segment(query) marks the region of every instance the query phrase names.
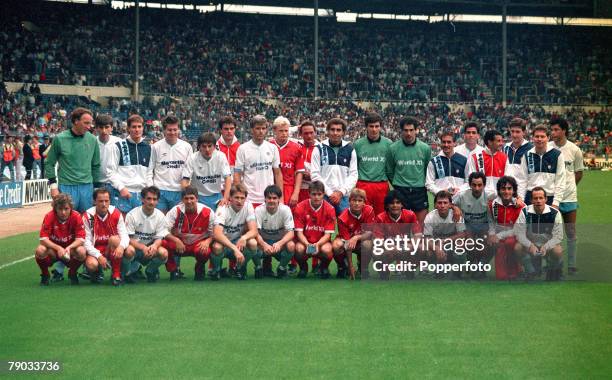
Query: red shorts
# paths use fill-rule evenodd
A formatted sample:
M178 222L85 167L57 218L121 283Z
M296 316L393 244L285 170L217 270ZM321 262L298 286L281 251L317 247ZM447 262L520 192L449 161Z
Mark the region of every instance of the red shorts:
M375 182L363 181L359 180L356 185L356 187L365 191L367 199L366 204L371 205L374 209L376 215L377 215L384 211L384 199L387 194L389 190L389 185L387 181L381 182Z
M170 255L183 256L191 256L195 257L195 256L200 254L200 250L199 251L198 245L201 241L196 242L185 246L185 250L182 254L176 253L176 244L172 241L165 239L162 242L162 246L168 250ZM202 252L201 255L207 258L211 255L211 251L210 245L206 252Z
M287 205L288 205L292 194L294 190L294 186L292 185L285 185L283 188L283 194L284 204Z
M309 199L309 190L307 189L300 189L299 197L298 202L300 202L304 200Z

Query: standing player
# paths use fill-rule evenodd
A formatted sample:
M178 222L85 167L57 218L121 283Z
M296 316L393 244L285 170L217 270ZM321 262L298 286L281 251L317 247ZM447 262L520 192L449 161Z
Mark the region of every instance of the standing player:
M255 278L263 278L260 258L257 251L257 224L252 204L247 200L248 192L244 184L233 184L230 190L230 204L218 207L216 211L213 232L213 242L211 260L213 264L211 275L211 280L218 280L221 276L220 271L223 258L226 257L237 262L236 277L240 280L246 279L247 264L252 258L255 266Z
M567 140L568 130L568 124L566 120L562 119L554 119L550 122L553 141L553 147L561 151L565 165L566 177L566 184L563 197L560 201L559 210L563 216L565 231L567 238L568 274L572 275L576 273L576 222L578 205L577 192L577 186L583 175L584 167L582 151L573 143Z
M504 176L497 182L498 197L489 202L488 210L489 224L489 233L487 239L487 244L495 251L495 264L496 278L500 280L514 279L518 276L519 270L519 264L514 255L514 249L517 241L514 235L513 228L520 213L522 208L518 203L516 199L517 193L517 184L515 179L509 176Z
M280 157L280 168L283 178L283 194L284 204L288 205L290 208L294 208L298 202L304 168L304 160L301 147L296 143L289 140L289 131L290 123L287 118L280 116L274 120L273 124L274 138L271 142L278 148Z
M52 208L54 209L45 215L40 232L40 245L36 248L35 255L36 261L41 270L41 280L40 284L44 286L49 285L50 274L48 269L57 261L63 261L69 268L69 277L72 285L78 285L77 269L86 258L86 251L83 245L85 238L85 232L80 214L74 210L71 198L68 194L57 194L52 201Z
M282 196L281 190L275 185L269 185L264 192L266 203L259 206L255 209L255 214L259 233L257 237L257 242L265 260L266 257L275 257L279 262L277 269L277 278L285 278L287 275L287 266L292 258L295 251L294 234L294 220L289 206L280 203Z
M553 147L548 145L548 128L543 125L538 125L533 129L532 134L534 147L527 152L521 159L521 170L517 178L518 190L518 195L524 200L527 205L531 204L531 193L533 188L538 187L542 187L548 195L547 204L553 207L558 208L561 201L563 200L566 183L565 175L566 177L565 165L561 151Z
M157 281L159 277L159 266L166 262L168 256L168 252L162 245L162 239L169 233L166 227L164 214L160 210L156 208L160 193L159 189L153 186L142 188L140 195L142 205L131 210L126 217L126 225L128 233L130 237L130 245L125 251L125 255L126 259L131 261L130 270L125 277L128 283L134 282L134 278L133 274L140 265L146 267L145 272L148 282L152 283Z
M429 145L417 139L418 120L410 117L400 119L399 125L402 136L401 140L395 142L390 146L386 163L386 168L387 176L394 188L398 193L401 198L404 208L411 210L416 214L420 224L422 224L429 207L427 191L425 187L426 170L427 164L431 158L431 149Z
M510 121L509 126L511 141L504 146L504 152L508 158L508 166L505 174L516 179L519 174L520 176L521 166L521 159L525 154L528 151L533 147L533 144L525 139L526 122L520 118L515 118Z
M304 165L305 169L303 174L301 187L299 197L300 202L309 198L309 187L311 180L311 164L312 154L319 142L316 138L316 128L314 123L309 120L304 120L299 127L299 131L302 141L302 153L304 160Z
M485 134L484 139L486 147L478 152L471 155L468 160L468 173L472 173L478 171L484 173L486 177L486 182L485 193L488 199L494 198L497 192L496 187L498 179L504 176L508 166L508 159L503 150L503 136L499 131L493 130L488 130Z
M173 115L168 115L162 121L164 139L158 141L151 146L151 157L148 169L148 184L156 186L160 189L160 198L157 207L164 213L171 209L181 201L181 184L182 172L186 162L193 153L191 145L185 141L179 139L179 119Z
M258 114L250 121L252 139L240 146L237 151L236 156L236 164L234 170L234 185L243 182L248 192L248 200L255 208L264 202L264 191L266 187L272 184L276 184L279 188L283 188L283 181L282 174L280 170L280 156L277 147L273 144L265 140L267 132L268 123L264 116Z
M110 193L108 189L104 188L98 188L93 193L94 206L87 210L83 215L83 222L86 234L85 247L88 255L85 264L89 275L92 282L98 283L103 280L103 270L108 267L108 260L110 260L110 266L112 270L111 281L114 286L120 285L122 281L121 271L122 267L124 251L129 245L130 241L123 216L119 210L110 204Z
M560 212L547 204L547 192L541 187L537 186L532 189L531 197L532 203L521 210L514 228L514 232L518 241L515 251L522 261L525 272L526 278L530 279L537 275L538 271L534 267L533 263L535 259L545 257L548 263L548 268L546 279L550 281L557 281L561 279L563 264L562 265L563 254L561 243L563 239L563 221Z
M469 158L473 154L478 153L484 149L482 146L478 145L478 141L480 137L478 123L474 121L469 121L464 125L463 139L464 143L460 145L455 148L455 152Z
M113 120L110 115L100 114L95 119L95 123L97 135L97 140L100 153L100 172L98 181L95 185L96 188L106 188L110 191L112 191L112 185L110 184L110 180L107 173L110 158L112 154L112 150L116 149L116 144L122 140L118 137L113 135Z
M428 213L424 222L424 237L432 239L427 246L427 253L433 256L437 263L445 263L449 261L452 263L460 263L465 262L465 255L460 255L451 250L444 250L444 244L438 244L439 241L454 240L463 239L466 235L466 227L462 218L457 224L453 219L452 196L448 191L440 191L434 198L435 209ZM461 278L461 272L454 273L455 277ZM439 278L444 277L439 274Z
M326 128L328 139L323 141L313 152L311 159L311 175L313 181L321 181L325 187L325 198L335 209L337 216L345 209L348 208L348 194L355 187L358 178L357 159L357 155L351 144L343 139L347 128L347 124L345 120L338 118L333 118L327 122Z
M127 125L129 136L125 139L115 144L115 148L111 152L108 164L107 173L113 187L113 204L124 214L141 205L140 199L140 191L147 185L149 165L151 160L151 145L144 141L143 136L143 119L138 115L131 115L127 121Z
M297 240L295 250L295 256L300 268L297 278L306 278L308 271L307 261L309 257L318 257L320 264L319 272L322 279L326 279L330 277L329 269L328 268L333 256L332 244L330 243L331 237L335 230L335 222L336 216L334 207L324 200L325 188L322 182L318 181L313 181L310 185L310 199L300 202L296 207L294 214L295 229L297 233Z
M198 202L198 190L193 186L187 186L181 191L181 196L182 203L172 208L166 215L166 226L170 231L163 241L163 247L168 250L168 260L166 264L166 268L170 274L170 279L175 280L180 277L178 271L175 256L191 256L195 257L194 281L204 281L204 266L206 262L210 257L210 248L212 241L212 234L214 219L214 214L210 208Z
M237 151L240 145L240 143L235 136L236 126L237 124L234 118L230 116L224 116L218 122L218 128L221 136L216 143L216 149L225 155L232 171L235 165Z
M75 210L82 213L92 205L93 183L99 182L100 160L100 151L95 137L89 132L93 121L91 110L83 108L76 108L71 114L72 128L60 133L54 138L45 161L45 174L49 181L51 196L55 198L60 192L69 194L73 201ZM55 170L56 163L58 163L57 176Z
M354 143L354 148L356 152L358 167L358 180L355 187L362 189L366 192L367 200L367 204L372 206L376 214L380 213L384 211L384 198L389 190L389 186L385 168L385 161L391 140L381 135L382 119L377 113L367 113L364 119L364 123L366 128L366 136L359 139Z
M454 151L455 141L454 133L446 130L440 137L441 152L430 160L427 167L426 182L426 189L434 195L443 190L450 192L454 196L466 188L466 178L468 177L467 164L467 158L459 154Z
M345 278L348 272L350 279L355 279L355 271L352 258L353 253L356 253L358 257L358 268L362 268L363 264L366 268L369 266L372 250L372 232L362 230L362 224L370 224L374 223L376 215L373 207L366 204L367 195L364 189L354 188L349 195L349 208L344 210L338 217L338 234L334 240L332 246L334 257L338 267L337 278Z
M230 166L224 154L215 149L215 137L213 133L203 133L198 137L197 144L198 152L194 152L188 159L182 172L181 186L184 188L190 185L195 186L198 191L198 201L214 211L218 206L227 205L229 202L229 193L232 179Z

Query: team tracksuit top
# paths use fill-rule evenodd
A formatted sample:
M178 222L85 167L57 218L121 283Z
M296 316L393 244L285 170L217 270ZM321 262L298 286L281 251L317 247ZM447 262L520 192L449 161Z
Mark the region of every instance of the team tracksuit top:
M507 206L503 204L502 198L497 197L489 202L488 208L489 210L489 235L497 235L498 239L501 240L514 235L513 227L517 220L522 209L517 206L515 197Z
M427 168L426 181L426 188L434 195L442 190L457 189L463 190L467 189L467 158L459 153L453 153L449 159L441 150L440 153L429 161Z
M523 208L519 214L515 226L514 234L521 245L527 248L533 243L543 249L548 250L561 243L563 239L563 220L559 211L545 204L544 211L540 214L536 213L534 206L530 205Z
M357 155L358 165L358 179L362 181L375 182L383 182L387 181L386 171L385 171L387 151L392 143L391 140L381 135L378 140L375 141L371 140L366 136L355 141L353 145Z
M148 182L148 169L151 157L151 145L143 139L137 144L129 137L115 144L116 148L112 150L108 165L107 172L110 181L113 187L119 191L126 187L130 193L139 192L145 187Z
M427 165L431 157L431 150L430 146L417 139L414 144L407 144L401 139L391 144L386 160L386 170L387 176L393 186L410 187L416 188L425 187L425 182Z
M524 140L519 148L515 150L512 145L512 142L508 143L504 146L503 151L508 157L508 167L506 171L506 175L511 176L515 178L519 175L521 168L521 159L525 154L528 151L533 148L533 144L526 140Z
M553 205L558 205L563 198L566 183L565 174L565 166L561 152L559 150L549 146L544 154L538 154L535 147L531 148L521 159L521 170L519 174L516 178L518 186L518 195L524 199L527 192L540 185L546 192L546 196L553 196Z
M497 182L500 178L504 176L508 167L508 159L505 153L498 151L493 154L487 147L478 152L471 155L468 164L468 173L479 171L486 175L486 184L485 189L488 199L493 198L497 192L496 188Z
M89 208L83 215L83 221L86 234L86 237L84 246L88 255L92 256L96 259L104 254L110 237L116 234L120 239L120 246L124 249L128 247L130 242L123 216L119 210L113 206L110 206L107 213L104 217L100 217L96 211L96 207Z
M356 153L352 145L348 142L343 140L337 152L330 145L327 139L320 144L316 146L312 154L311 161L311 177L312 181L321 181L325 186L325 192L327 196L331 196L334 191L340 191L343 195L347 195L355 187L358 178L357 159Z

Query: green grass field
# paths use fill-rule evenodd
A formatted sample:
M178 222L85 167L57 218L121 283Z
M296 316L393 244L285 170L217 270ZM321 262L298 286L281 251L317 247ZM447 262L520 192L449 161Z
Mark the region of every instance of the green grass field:
M355 282L336 280L257 280L194 283L190 280L170 284L166 273L156 285L140 284L113 289L110 285L70 287L67 282L42 289L38 284L38 269L33 259L0 269L0 295L4 309L0 315L0 360L60 360L64 366L62 377L75 378L428 378L608 378L612 372L612 282L612 254L610 248L610 186L612 173L588 172L580 185L579 221L583 226L579 242L580 276L575 280L558 283L535 283L423 281ZM28 256L37 243L36 232L0 240L0 266ZM183 259L183 267L190 277L192 260Z

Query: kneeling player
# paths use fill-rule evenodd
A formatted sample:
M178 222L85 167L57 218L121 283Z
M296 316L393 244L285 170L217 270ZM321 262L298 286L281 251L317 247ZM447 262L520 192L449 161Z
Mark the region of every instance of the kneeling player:
M168 250L168 260L166 264L166 268L170 274L170 279L174 280L179 278L175 256L191 256L195 257L194 281L204 281L204 266L210 257L210 247L212 240L212 232L214 220L214 216L210 208L198 202L198 191L196 187L188 185L181 192L182 203L172 208L166 216L166 225L170 232L163 241L163 247Z
M374 224L375 214L373 207L366 204L366 193L363 189L354 188L349 195L349 208L343 211L338 218L338 234L332 244L334 258L338 267L337 278L345 278L348 272L350 279L355 279L355 269L353 265L352 254L356 253L358 257L358 269L362 264L367 267L370 261L370 257L372 250L372 231L362 231L362 224Z
M385 211L377 215L375 219L377 226L375 233L378 238L386 238L396 239L397 236L405 235L412 239L419 239L422 237L422 228L415 213L413 211L403 208L401 195L395 190L391 190L384 198L384 205ZM402 260L407 256L406 252L411 252L409 262L418 262L419 257L419 253L412 244L412 240L410 240L411 243L405 248L405 252L402 254L396 251L385 252L376 260L388 263L398 259ZM362 278L366 278L369 274L367 265L362 266ZM389 272L386 270L382 270L380 274L381 279L389 279ZM415 272L405 273L407 277L412 278Z
M262 251L264 257L275 257L279 262L277 269L277 278L283 278L287 276L287 266L295 251L294 234L294 220L289 206L279 203L283 196L279 187L275 185L270 185L264 190L265 203L257 207L255 211L259 233L257 240L260 251Z
M86 233L85 248L88 254L85 264L92 283L98 283L102 281L103 277L103 270L108 267L108 263L107 258L111 263L112 273L111 280L113 285L121 285L121 268L123 259L124 251L129 245L129 237L122 214L118 209L110 205L110 192L105 188L98 188L93 192L94 205L83 214L83 221Z
M495 264L496 278L500 280L511 280L517 277L519 272L519 263L514 253L514 248L517 242L514 233L513 228L522 208L518 203L517 196L517 182L513 177L505 176L500 178L496 185L498 197L491 201L488 206L489 228L487 243L491 248L495 250Z
M543 257L547 258L548 266L546 281L557 281L561 279L563 253L561 245L563 238L563 222L561 214L558 210L546 204L548 196L542 187L534 187L531 192L531 205L523 208L519 215L514 228L514 232L518 242L514 251L521 257L527 280L535 277L538 271L534 268L533 261L537 261Z
M71 197L66 194L59 194L53 199L52 206L53 210L45 215L40 233L40 245L36 248L35 255L36 261L41 270L41 280L40 284L45 286L49 284L50 275L49 268L55 261L61 261L68 265L71 284L78 285L77 270L86 257L86 251L83 245L85 238L85 232L82 219L79 213L73 209L73 205Z
M230 190L230 204L218 207L215 216L213 232L213 244L211 260L213 264L213 269L211 273L211 280L219 280L220 272L223 257L236 260L237 264L236 277L240 280L246 279L247 264L252 259L255 265L255 275L257 279L263 277L263 270L261 266L261 259L257 251L257 225L252 204L246 200L248 193L246 187L242 184L233 184Z
M160 210L156 208L160 194L160 190L154 186L142 188L141 195L142 205L130 211L126 217L126 225L128 233L130 237L130 244L125 252L125 257L132 261L131 272L132 272L141 265L146 267L145 272L148 282L152 283L157 281L159 277L159 266L166 262L168 256L168 252L162 245L162 239L168 235L164 215ZM135 279L133 273L127 273L125 277L127 283L133 283Z
M295 256L300 268L298 275L299 278L306 278L308 270L307 261L309 257L317 257L319 260L319 270L321 279L326 279L330 277L328 268L333 256L332 246L330 242L331 234L335 232L335 220L336 216L334 207L323 199L325 192L325 188L322 182L318 181L314 181L309 186L309 199L303 201L298 204L295 209L294 214L295 229L297 233L296 251Z
M452 208L452 195L448 192L444 190L436 194L434 199L435 209L428 213L424 222L424 234L428 241L426 241L426 252L429 257L434 259L438 263L445 263L449 261L452 263L461 263L465 262L465 255L456 253L453 249L445 249L446 243L460 239L465 238L467 235L465 224L462 217L457 224L453 219L455 209ZM461 278L461 272L456 272L455 277ZM443 277L441 274L436 277Z

